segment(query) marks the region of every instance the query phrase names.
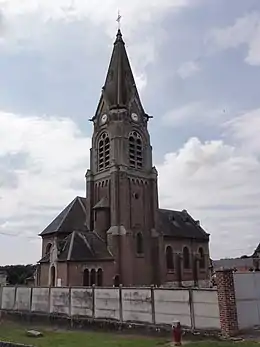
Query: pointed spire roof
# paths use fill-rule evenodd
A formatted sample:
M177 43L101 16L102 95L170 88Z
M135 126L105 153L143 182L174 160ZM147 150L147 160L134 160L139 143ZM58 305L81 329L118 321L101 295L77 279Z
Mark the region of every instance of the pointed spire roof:
M104 87L103 86L102 93L104 98L109 106L109 108L128 107L134 95L139 97L136 87L134 78L129 61L122 36L121 30L118 29L110 62Z

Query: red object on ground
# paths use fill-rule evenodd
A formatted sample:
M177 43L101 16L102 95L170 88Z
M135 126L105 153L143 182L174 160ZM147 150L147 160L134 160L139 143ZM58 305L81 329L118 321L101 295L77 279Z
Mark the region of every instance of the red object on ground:
M182 336L182 332L181 325L179 321L175 321L177 322L174 322L172 326L173 340L175 346L181 346L182 344L182 340L181 342Z

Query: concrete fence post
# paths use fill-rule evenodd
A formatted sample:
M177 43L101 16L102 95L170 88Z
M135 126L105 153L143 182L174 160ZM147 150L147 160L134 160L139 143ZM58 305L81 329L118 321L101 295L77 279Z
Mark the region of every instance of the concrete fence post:
M3 290L4 286L1 285L0 288L0 311L2 308L3 294Z
M17 284L15 287L14 297L13 310L16 310L16 306L17 292Z
M194 330L196 328L195 319L194 301L193 293L193 289L189 289L189 303L190 311L191 325L191 329Z
M72 313L72 289L73 288L69 287L69 299L68 297L69 301L69 316L71 319Z
M31 287L30 292L30 296L29 309L30 313L32 310L32 305L33 291L33 287Z
M233 336L237 334L239 329L238 326L237 310L236 305L235 291L234 282L233 271L230 269L223 270L216 271L217 288L220 319L221 330L223 335L228 337Z
M122 284L120 284L119 287L119 316L120 322L123 322L123 310L122 295Z
M93 284L92 287L92 317L94 320L95 316L95 284Z
M156 322L155 309L155 299L154 292L155 288L154 290L154 285L151 285L151 304L152 320L152 324L154 324L155 326Z
M51 287L50 285L48 292L48 313L50 316L51 312Z

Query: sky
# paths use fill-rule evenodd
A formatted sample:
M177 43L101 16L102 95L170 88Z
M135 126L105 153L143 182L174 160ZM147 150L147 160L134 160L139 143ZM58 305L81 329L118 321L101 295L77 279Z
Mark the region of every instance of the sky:
M108 66L117 27L116 19L119 8L122 16L121 28L144 108L153 117L149 126L153 148L153 160L159 172L159 198L161 207L188 211L210 235L211 258L233 257L252 253L260 241L260 97L260 0L131 0L104 0L101 7L98 0L9 0L0 2L0 264L33 263L41 258L41 241L38 235L65 206L78 195L85 196L85 173L89 166L89 151L93 125L88 121L95 113Z

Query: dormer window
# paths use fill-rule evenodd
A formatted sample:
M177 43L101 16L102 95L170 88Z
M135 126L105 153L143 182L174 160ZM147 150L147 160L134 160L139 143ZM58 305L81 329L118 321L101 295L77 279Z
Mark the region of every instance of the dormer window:
M108 168L110 163L110 142L108 134L106 132L101 135L101 136L98 143L98 170L101 171Z
M143 165L143 146L141 136L138 132L134 131L132 131L129 135L129 163L130 167L137 169L141 169Z

